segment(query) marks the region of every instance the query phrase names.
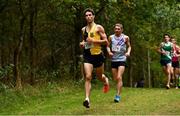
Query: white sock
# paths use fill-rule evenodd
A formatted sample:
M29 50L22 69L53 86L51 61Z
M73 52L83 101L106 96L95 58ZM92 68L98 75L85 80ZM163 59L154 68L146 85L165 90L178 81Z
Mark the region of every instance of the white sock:
M89 100L88 96L85 100L89 101Z

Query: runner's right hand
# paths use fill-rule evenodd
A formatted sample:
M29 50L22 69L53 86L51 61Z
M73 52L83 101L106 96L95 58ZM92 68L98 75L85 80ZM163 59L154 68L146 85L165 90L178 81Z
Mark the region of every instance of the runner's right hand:
M84 48L84 43L85 45L84 41L82 42L80 42L80 47L83 48Z

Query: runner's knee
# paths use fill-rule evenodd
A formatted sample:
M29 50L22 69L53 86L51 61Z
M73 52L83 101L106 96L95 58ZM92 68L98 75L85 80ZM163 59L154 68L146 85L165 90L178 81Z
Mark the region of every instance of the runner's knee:
M119 75L116 79L118 81L122 81L122 79Z
M87 78L84 80L90 81L92 77L92 75L88 74L85 76Z

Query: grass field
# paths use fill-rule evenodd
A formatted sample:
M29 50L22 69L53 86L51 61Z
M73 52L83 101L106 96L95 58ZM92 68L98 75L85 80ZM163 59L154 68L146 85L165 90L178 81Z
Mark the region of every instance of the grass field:
M154 88L150 89L146 88L141 89L135 88L129 88L125 87L123 88L122 99L120 103L114 103L113 100L115 93L115 86L111 85L110 91L106 94L102 93L102 87L100 83L92 85L91 102L91 108L87 109L82 106L82 103L84 99L84 87L83 83L79 84L64 84L60 83L56 84L48 83L47 85L35 86L37 87L26 86L23 91L19 92L12 90L6 90L0 93L0 115L8 114L15 115L13 114L20 115L118 115L176 115L180 115L180 89L177 90L173 88L169 90L162 88Z

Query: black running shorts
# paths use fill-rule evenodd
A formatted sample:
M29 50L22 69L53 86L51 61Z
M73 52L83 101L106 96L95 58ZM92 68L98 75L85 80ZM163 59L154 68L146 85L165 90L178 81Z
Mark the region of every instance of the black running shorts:
M175 68L179 68L179 61L172 61L172 67Z
M113 62L112 60L111 65L111 67L114 68L118 68L120 66L126 66L126 62L125 61L121 61Z
M92 64L94 68L96 68L102 66L102 65L104 62L105 56L104 58L103 54L98 54L100 55L88 55L84 56L84 63L88 63Z
M167 64L172 63L171 60L160 60L161 67L162 66L167 66Z

